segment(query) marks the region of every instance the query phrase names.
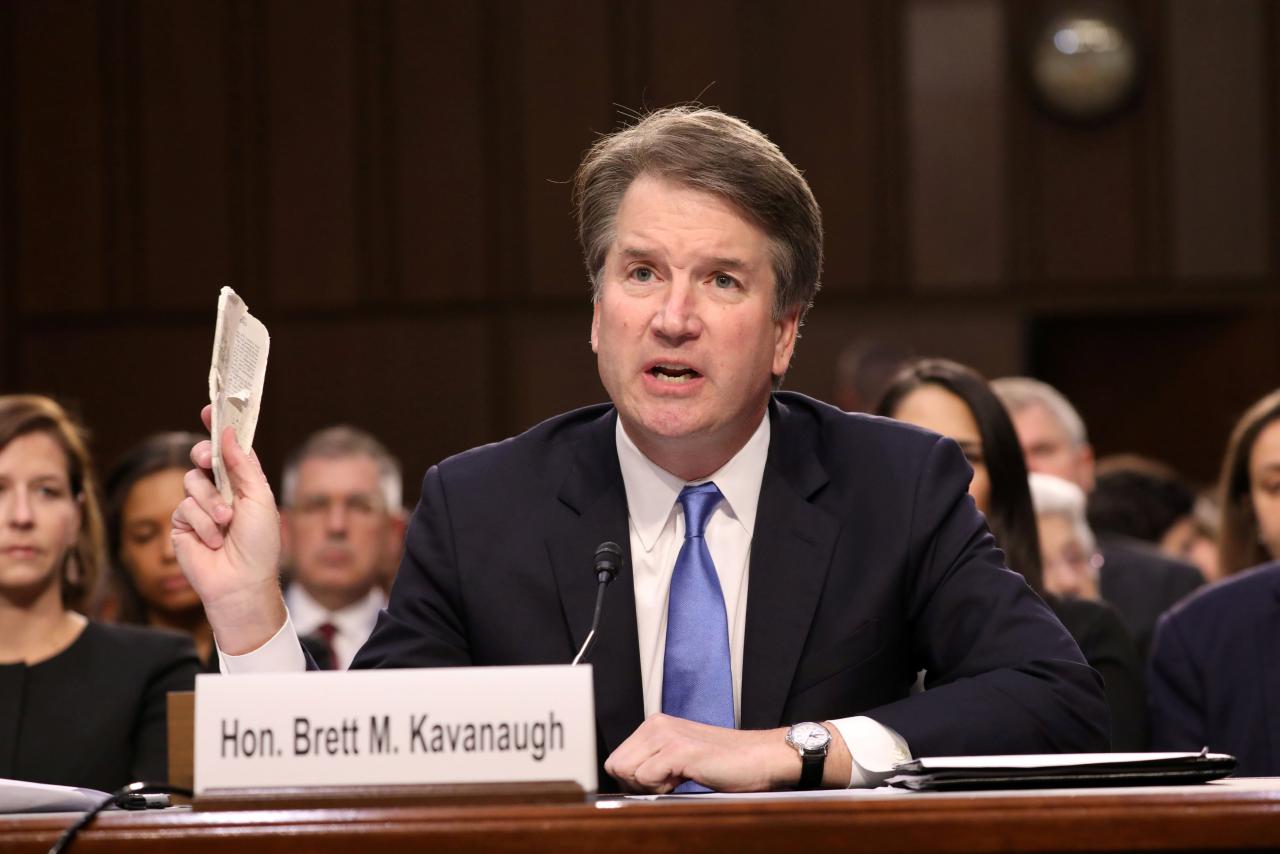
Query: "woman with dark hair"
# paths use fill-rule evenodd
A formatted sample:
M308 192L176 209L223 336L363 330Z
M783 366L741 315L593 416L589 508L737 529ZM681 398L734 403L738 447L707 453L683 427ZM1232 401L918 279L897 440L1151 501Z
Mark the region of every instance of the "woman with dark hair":
M191 636L206 671L218 672L212 633L199 598L177 564L170 538L172 514L184 497L183 477L190 464L189 453L201 437L192 433L174 432L153 435L126 452L106 477L106 528L114 591L118 600L118 617L122 622L176 630Z
M1005 552L1009 567L1020 573L1047 602L1077 642L1090 665L1102 675L1112 715L1112 742L1114 750L1145 750L1146 718L1138 655L1134 642L1113 610L1101 602L1062 598L1045 593L1042 576L1042 559L1024 457L1010 417L983 377L963 365L943 359L926 359L909 365L896 376L879 404L878 413L946 435L958 443L975 471L968 491L985 516L998 544Z
M167 777L166 696L169 691L191 689L198 666L190 641L185 636L89 621L80 613L105 561L102 524L93 470L83 431L54 400L34 395L0 396L0 777L94 788L112 791L134 780L163 781Z
M1221 523L1219 535L1219 573L1224 577L1271 560L1280 560L1280 390L1276 390L1255 403L1238 422L1229 440L1219 484Z

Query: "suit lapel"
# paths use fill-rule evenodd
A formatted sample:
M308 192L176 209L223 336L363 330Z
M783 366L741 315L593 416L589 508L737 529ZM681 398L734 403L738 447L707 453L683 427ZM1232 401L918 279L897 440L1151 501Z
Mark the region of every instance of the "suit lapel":
M587 638L594 607L597 584L590 567L598 544L611 540L619 545L624 555L623 567L607 590L596 644L587 662L593 666L596 716L606 748L611 752L640 725L644 717L626 498L617 456L614 435L615 418L612 412L589 427L574 454L572 465L556 497L567 511L557 529L549 532L546 543L574 653Z
M823 588L839 527L833 518L809 501L828 481L826 470L818 458L814 434L802 417L776 401L771 404L771 439L752 539L744 646L740 729L761 729L779 726L792 681Z
M1280 767L1280 669L1272 665L1280 646L1280 581L1272 588L1271 615L1259 628L1257 640L1257 658L1252 672L1259 674L1262 684L1264 719L1266 723L1265 741L1269 758L1268 767Z

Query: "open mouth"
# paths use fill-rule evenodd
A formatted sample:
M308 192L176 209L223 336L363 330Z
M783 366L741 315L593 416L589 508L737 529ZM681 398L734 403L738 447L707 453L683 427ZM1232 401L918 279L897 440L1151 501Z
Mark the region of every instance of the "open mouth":
M649 374L660 381L675 384L685 383L701 377L700 373L688 367L680 365L674 365L658 364L649 369Z

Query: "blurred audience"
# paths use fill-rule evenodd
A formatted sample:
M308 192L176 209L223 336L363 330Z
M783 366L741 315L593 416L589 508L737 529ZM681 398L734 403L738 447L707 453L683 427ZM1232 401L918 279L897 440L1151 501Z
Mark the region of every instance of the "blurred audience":
M1197 566L1207 581L1218 577L1216 522L1211 521L1212 505L1206 519L1204 505L1191 485L1173 468L1156 460L1132 454L1119 454L1098 461L1095 486L1088 498L1088 518L1092 529L1101 534L1140 540L1154 545L1165 555Z
M1151 747L1158 750L1199 750L1203 747L1237 756L1239 776L1280 776L1280 736L1277 732L1277 712L1280 707L1280 668L1275 653L1280 646L1280 563L1275 562L1235 574L1196 592L1162 616L1156 629L1148 675Z
M1221 575L1227 576L1269 560L1280 559L1280 390L1276 390L1255 403L1236 424L1228 443L1219 484L1221 519L1219 560Z
M1022 376L993 380L992 386L1011 415L1029 470L1056 476L1076 484L1087 496L1095 485L1095 461L1083 421L1071 403L1057 390L1040 381ZM1099 575L1099 590L1103 599L1116 607L1145 657L1158 616L1204 582L1204 578L1195 566L1161 555L1155 547L1133 539L1099 534L1098 541L1103 560Z
M80 612L106 562L102 518L85 433L55 401L36 395L0 396L0 777L113 791L134 780L162 781L167 778L166 693L173 690L191 690L199 664L188 636L90 621Z
M1280 668L1275 653L1280 647L1280 486L1280 389L1259 401L1240 419L1228 443L1220 485L1222 500L1221 567L1226 579L1197 592L1162 616L1157 627L1148 677L1153 746L1160 749L1197 750L1204 746L1237 756L1240 776L1272 776L1280 774L1280 734L1276 727L1280 698Z
M402 483L399 463L377 439L365 432L349 426L334 426L311 435L288 459L283 474L281 512L283 555L291 574L284 598L296 630L321 669L346 669L373 629L387 598L382 583L390 566L398 563L403 546L405 519L402 503Z
M1076 484L1058 477L1038 472L1031 472L1028 477L1039 537L1045 589L1054 594L1066 598L1100 600L1099 571L1103 563L1094 534L1086 518L1086 497Z
M916 362L903 369L888 387L877 412L949 436L960 445L974 471L969 491L979 510L983 512L1010 568L1021 573L1032 588L1042 595L1080 647L1090 665L1102 675L1112 715L1112 746L1118 750L1143 750L1146 743L1146 713L1137 648L1120 618L1111 608L1092 597L1071 598L1046 589L1050 567L1045 565L1028 483L1027 468L1010 418L984 379L973 370L948 360L932 359ZM1083 524L1083 502L1081 498L1078 518Z
M121 457L105 478L106 506L106 529L118 621L171 629L190 635L206 671L219 671L211 631L200 600L176 562L170 538L172 514L185 495L182 477L191 466L189 455L192 448L202 437L193 433L175 432L154 435L134 447Z

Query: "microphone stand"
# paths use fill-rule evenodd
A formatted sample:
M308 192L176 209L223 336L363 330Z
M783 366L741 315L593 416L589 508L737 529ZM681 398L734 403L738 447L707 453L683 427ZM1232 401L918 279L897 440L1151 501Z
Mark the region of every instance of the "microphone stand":
M621 550L613 541L600 544L596 552L593 570L597 579L597 591L593 616L590 630L581 648L570 664L574 666L578 665L593 649L597 635L606 587L617 575L621 562Z

